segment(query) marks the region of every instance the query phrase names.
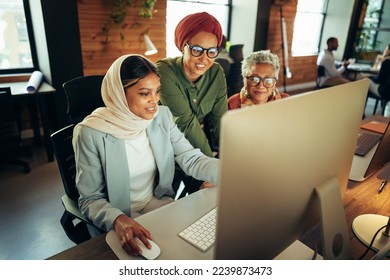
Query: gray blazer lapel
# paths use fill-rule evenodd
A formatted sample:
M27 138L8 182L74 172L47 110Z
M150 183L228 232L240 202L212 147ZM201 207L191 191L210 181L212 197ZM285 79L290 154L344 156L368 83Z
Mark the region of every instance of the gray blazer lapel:
M106 161L104 166L107 185L111 187L108 188L108 199L111 205L120 209L127 215L130 216L130 182L129 171L124 142L109 135L104 139Z
M162 128L159 122L155 121L147 128L147 132L150 143L153 153L155 157L156 164L159 172L159 185L165 186L170 185L173 179L174 169L174 157L172 149L170 142L166 140L169 135L167 136L167 132Z

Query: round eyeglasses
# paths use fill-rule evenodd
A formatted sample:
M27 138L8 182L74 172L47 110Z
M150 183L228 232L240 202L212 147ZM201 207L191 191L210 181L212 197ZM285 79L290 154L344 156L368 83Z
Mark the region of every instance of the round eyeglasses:
M259 86L261 81L262 81L264 87L269 88L273 87L275 84L277 80L277 79L273 77L267 77L263 78L255 76L249 76L251 77L246 77L249 86Z
M192 46L187 43L186 44L186 45L190 50L191 55L195 57L200 57L203 53L205 50L207 55L210 58L216 58L221 50L220 48L216 47L209 48L207 49L197 45L192 45Z

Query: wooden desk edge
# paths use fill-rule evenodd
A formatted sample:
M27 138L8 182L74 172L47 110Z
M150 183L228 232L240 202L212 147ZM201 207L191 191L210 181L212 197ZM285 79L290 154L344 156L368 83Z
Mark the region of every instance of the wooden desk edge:
M46 259L48 260L119 260L115 254L108 245L105 240L107 234L105 233L96 237L77 245L57 254Z

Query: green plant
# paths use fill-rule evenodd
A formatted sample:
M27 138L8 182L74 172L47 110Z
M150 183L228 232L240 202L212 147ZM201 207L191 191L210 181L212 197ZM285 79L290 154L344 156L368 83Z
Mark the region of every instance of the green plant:
M108 2L111 7L111 11L109 17L109 18L102 28L102 32L104 36L104 44L108 44L109 40L109 35L112 27L123 29L125 29L127 26L126 22L127 10L130 7L136 7L135 0L112 0ZM151 19L153 15L154 7L157 0L142 0L140 4L140 10L138 14L140 17L147 18ZM120 32L120 37L121 41L125 41L125 36L123 32ZM136 22L130 26L132 27L141 25Z
M381 42L377 38L378 28L380 23L381 15L383 14L382 7L382 1L371 0L373 1L366 0L364 3L366 6L364 18L363 23L361 27L357 32L355 41L356 43L356 52L369 51L374 51Z
M154 6L157 0L143 0L142 3L139 14L139 16L146 18L152 18L153 14Z

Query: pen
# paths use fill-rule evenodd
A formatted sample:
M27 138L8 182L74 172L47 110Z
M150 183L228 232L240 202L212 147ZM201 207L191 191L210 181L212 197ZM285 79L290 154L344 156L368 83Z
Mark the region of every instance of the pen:
M381 184L378 190L378 194L382 192L382 191L386 185L388 181L386 180L384 180Z

